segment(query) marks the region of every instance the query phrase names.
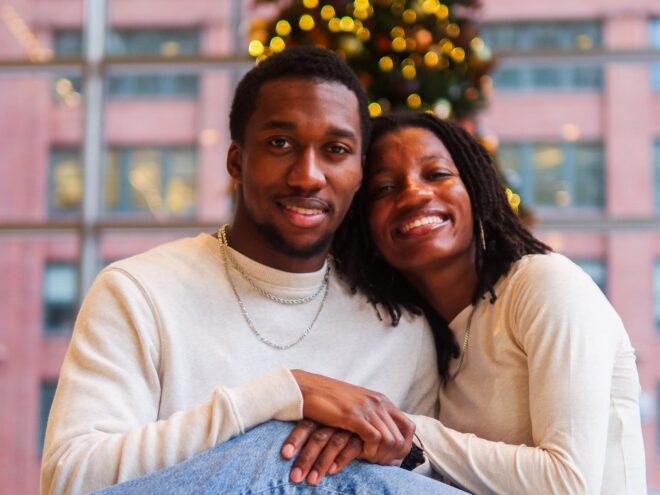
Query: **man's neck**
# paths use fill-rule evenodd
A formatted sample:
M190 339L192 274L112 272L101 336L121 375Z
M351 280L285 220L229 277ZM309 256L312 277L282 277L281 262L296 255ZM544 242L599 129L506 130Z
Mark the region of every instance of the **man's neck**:
M307 273L317 271L321 269L327 257L328 249L316 255L307 257L300 257L289 255L275 248L263 234L257 230L249 228L244 228L244 224L237 225L236 218L229 228L227 234L229 246L249 258L262 264L278 270L293 273Z

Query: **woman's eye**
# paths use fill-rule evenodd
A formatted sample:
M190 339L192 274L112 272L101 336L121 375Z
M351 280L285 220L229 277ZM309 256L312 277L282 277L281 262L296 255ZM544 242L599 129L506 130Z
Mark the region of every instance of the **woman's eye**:
M377 199L383 197L394 189L394 186L391 184L381 184L383 185L376 186L369 189L369 199Z
M442 170L435 170L437 171L432 171L427 174L428 178L432 180L438 180L452 176L452 174L446 171Z

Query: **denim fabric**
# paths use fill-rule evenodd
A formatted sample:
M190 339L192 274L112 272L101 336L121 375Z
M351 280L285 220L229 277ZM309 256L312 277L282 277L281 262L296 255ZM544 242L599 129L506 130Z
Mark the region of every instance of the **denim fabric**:
M283 442L291 430L293 424L276 421L271 421L172 467L163 469L140 478L122 483L94 493L98 495L196 494L205 495L227 494L248 495L297 495L306 494L329 495L403 494L456 495L464 492L427 478L396 467L386 467L355 461L339 473L326 477L316 486L292 483L289 478L292 461L283 461L279 452Z

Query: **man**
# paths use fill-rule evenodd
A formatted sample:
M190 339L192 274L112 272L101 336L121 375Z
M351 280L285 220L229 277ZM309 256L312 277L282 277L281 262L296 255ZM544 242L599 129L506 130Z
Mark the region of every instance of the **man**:
M168 490L202 489L201 468L218 445L240 434L233 442L243 454L240 471L233 470L234 481L252 489L262 481L247 479L245 431L273 419L292 421L305 417L357 433L364 443L364 458L384 463L410 448L412 425L397 408L420 414L434 414L437 384L432 337L420 321L407 320L394 329L380 318L363 297L351 297L349 288L336 276L327 257L333 237L359 187L369 126L365 95L353 73L339 58L323 49L290 49L263 62L244 76L236 91L230 116L231 142L226 167L238 185L236 214L230 227L223 227L217 237L205 234L163 245L140 255L110 265L99 276L83 303L62 370L48 425L42 466L41 493L83 493L164 469ZM362 388L309 373L331 376L381 392L393 401ZM231 465L224 457L214 457L210 464ZM279 431L276 423L258 431ZM154 491L158 485L141 485L144 491Z

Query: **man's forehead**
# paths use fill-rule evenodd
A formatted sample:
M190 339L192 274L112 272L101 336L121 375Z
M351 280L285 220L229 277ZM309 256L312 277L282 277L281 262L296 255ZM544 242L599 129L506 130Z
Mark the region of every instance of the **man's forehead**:
M256 100L255 111L251 117L251 125L257 125L258 129L276 128L294 130L306 125L318 125L326 127L328 131L338 135L354 135L359 132L360 126L359 106L356 95L342 83L315 79L284 78L270 81L261 87Z

